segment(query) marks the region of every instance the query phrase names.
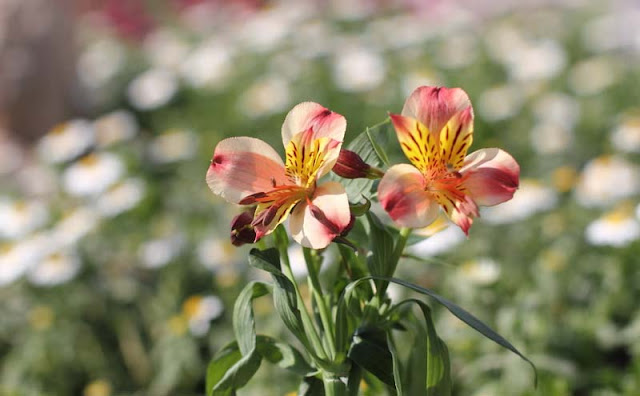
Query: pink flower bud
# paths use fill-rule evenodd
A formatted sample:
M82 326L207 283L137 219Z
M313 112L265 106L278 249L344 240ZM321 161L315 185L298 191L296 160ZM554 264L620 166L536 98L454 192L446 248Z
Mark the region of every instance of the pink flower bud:
M364 178L369 178L373 179L380 178L383 174L377 169L372 167L363 161L361 157L356 153L350 150L342 149L339 154L338 160L333 168L333 172L342 177L347 179Z

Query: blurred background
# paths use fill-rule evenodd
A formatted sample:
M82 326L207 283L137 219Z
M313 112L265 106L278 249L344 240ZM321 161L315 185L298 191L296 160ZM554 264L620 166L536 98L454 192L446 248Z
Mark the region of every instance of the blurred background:
M280 129L285 113L299 101L314 100L347 117L347 141L385 118L388 111L399 112L406 97L419 85L461 86L470 94L476 114L474 148L498 146L513 154L522 167L521 187L512 202L484 211L467 238L452 226L410 248L421 260L403 260L397 275L434 289L486 321L537 364L540 374L538 390L532 388L532 373L526 364L466 327L449 313L437 311L437 330L450 347L456 395L640 395L640 60L640 5L637 1L541 0L319 0L315 1L219 0L0 0L0 395L162 396L203 394L206 365L215 352L233 338L230 320L234 299L247 280L265 276L247 268L247 249L230 246L228 223L237 210L211 194L203 180L215 143L230 135L260 136L281 152ZM240 395L281 395L296 391L296 378L266 363ZM268 298L255 301L259 331L287 338ZM371 395L386 393L373 385L362 391ZM302 254L292 246L293 258Z

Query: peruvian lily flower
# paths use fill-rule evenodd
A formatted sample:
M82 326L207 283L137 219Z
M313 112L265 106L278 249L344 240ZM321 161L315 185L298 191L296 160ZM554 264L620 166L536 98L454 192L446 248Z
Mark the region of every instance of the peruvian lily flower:
M511 199L519 184L519 166L512 156L502 150L495 148L482 149L467 155L473 136L473 110L469 99L464 90L424 86L415 90L407 100L400 115L392 114L390 116L403 151L412 164L401 164L392 166L381 180L378 189L378 198L384 208L395 222L404 227L417 228L425 227L435 220L441 207L449 218L467 234L475 217L479 216L478 206L492 206Z
M206 179L211 190L230 202L242 205L257 205L251 223L256 234L255 241L270 233L290 215L289 227L294 240L306 247L317 249L323 248L346 230L350 222L350 213L347 195L342 185L336 182L328 182L318 185L317 181L331 170L337 161L346 128L346 121L343 116L331 111L316 103L306 102L297 105L286 116L282 129L282 137L286 155L285 164L271 146L259 139L248 137L236 137L223 140L216 146Z

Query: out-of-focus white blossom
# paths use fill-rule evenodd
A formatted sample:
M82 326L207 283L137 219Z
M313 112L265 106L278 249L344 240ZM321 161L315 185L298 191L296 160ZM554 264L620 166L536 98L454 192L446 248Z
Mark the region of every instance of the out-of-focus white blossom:
M620 123L616 126L611 135L611 140L615 148L623 152L634 153L640 153L640 117L627 117Z
M179 234L169 236L150 240L142 244L139 248L138 255L144 267L152 269L163 267L173 260L182 250L185 244L185 240L183 236Z
M513 198L509 201L492 207L482 208L481 214L484 221L495 224L505 224L523 220L538 212L549 210L556 206L558 200L556 192L552 189L544 186L535 180L529 180L525 179L520 181L520 185Z
M170 69L175 69L184 61L185 57L189 50L188 44L175 32L169 29L160 28L151 32L144 38L143 49L147 58L151 64L155 67Z
M256 118L266 116L285 111L291 103L290 83L283 77L272 75L263 78L257 81L250 86L240 99L239 105L242 111L248 116L252 118Z
M92 124L89 121L81 119L75 119L57 126L50 131L38 142L37 149L39 156L45 161L49 163L59 163L68 161L80 155L85 152L94 144L95 136L95 131Z
M55 244L47 233L39 233L30 236L15 243L0 243L0 287L7 285L17 280L41 259L45 255L50 251Z
M104 115L95 120L93 125L95 130L97 144L101 147L107 147L117 143L132 139L138 132L138 124L133 114L125 110L118 110Z
M96 202L96 208L100 214L106 217L112 217L129 210L133 208L141 201L144 196L146 187L144 181L138 178L132 178L123 181L115 185L99 196Z
M237 261L237 248L232 245L229 238L222 239L214 235L211 235L202 240L198 245L197 250L197 256L200 263L208 269L214 271L232 264Z
M103 192L120 179L124 172L124 166L122 162L115 154L104 153L97 153L89 154L67 168L62 176L62 180L65 191L71 195L76 196L95 196Z
M92 89L98 89L108 84L119 72L124 66L126 54L122 45L115 40L105 38L92 42L85 51L81 53L78 63L78 74L84 85Z
M601 156L590 161L585 167L581 174L577 185L575 191L577 201L581 204L588 207L605 207L618 200L632 196L640 192L640 170L638 166L620 157L614 156Z
M386 72L386 68L384 60L380 54L366 47L348 47L339 51L335 56L333 67L333 72L334 80L339 89L349 92L359 92L368 91L377 87L383 82Z
M588 225L585 231L585 237L590 244L599 246L604 245L619 247L623 247L640 238L640 223L635 216L631 206L624 204L619 207L597 219Z
M17 201L0 197L0 237L10 239L16 239L21 238L32 232L46 223L49 218L49 213L44 203L40 201Z
M571 147L574 140L573 130L555 122L541 122L534 126L530 133L531 144L535 151L541 154L555 154L566 151L570 147Z
M519 88L514 85L500 85L489 89L482 93L479 99L478 109L481 116L489 121L497 121L507 119L516 115L520 110L524 100L523 94Z
M229 81L229 76L232 70L232 54L229 45L217 40L208 40L201 44L196 48L181 61L180 69L180 74L189 85L196 88L217 88L222 86Z
M420 257L429 257L444 253L450 250L465 240L466 237L463 231L458 227L451 224L445 229L429 237L423 241L415 244L407 248L407 253Z
M479 259L470 260L462 264L458 271L458 276L471 283L478 285L489 285L496 282L500 276L501 270L499 264L491 258L484 257Z
M196 153L198 141L198 137L191 130L170 130L156 137L149 145L149 155L152 162L159 164L166 164L186 160L192 158Z
M178 82L174 73L166 69L154 68L144 72L131 81L127 89L127 95L131 105L140 110L153 110L168 104L178 90Z
M49 254L40 260L31 268L27 274L27 279L33 284L39 286L53 286L61 284L73 279L78 272L81 266L81 261L75 252L71 251L61 251Z
M545 94L536 100L533 106L533 112L537 120L541 122L547 122L556 124L568 129L573 128L578 120L580 115L580 109L579 104L576 99L568 95L557 92L551 92Z
M596 95L616 82L619 73L618 66L614 61L607 57L593 57L579 62L573 66L569 73L568 80L569 85L574 92L579 95Z
M58 245L62 247L66 247L74 245L80 240L96 228L100 223L100 218L94 210L87 207L80 207L69 213L56 223L51 234Z
M183 304L183 313L188 321L189 328L193 335L198 336L204 336L209 330L211 321L219 317L224 312L224 306L222 301L219 297L212 295L203 296L197 295L188 298Z

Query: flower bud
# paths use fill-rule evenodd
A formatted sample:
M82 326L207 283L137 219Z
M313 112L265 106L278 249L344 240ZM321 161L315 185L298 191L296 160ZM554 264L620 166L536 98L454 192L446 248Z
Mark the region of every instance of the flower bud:
M382 177L382 171L372 167L363 161L361 157L356 153L350 150L342 149L340 153L337 161L333 168L333 172L342 177L347 179L364 178L376 179Z
M253 213L249 211L241 213L234 217L231 223L231 235L230 233L231 243L235 246L240 246L246 243L256 243L256 234L253 225L251 224L253 220Z

